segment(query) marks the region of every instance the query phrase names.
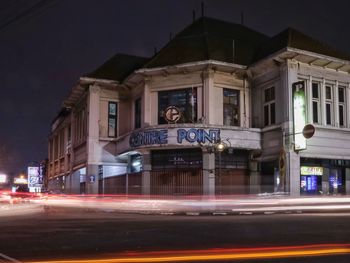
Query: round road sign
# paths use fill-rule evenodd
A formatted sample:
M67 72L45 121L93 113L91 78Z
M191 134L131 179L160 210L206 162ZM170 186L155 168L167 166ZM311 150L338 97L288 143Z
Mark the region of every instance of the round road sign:
M315 128L312 124L309 124L305 125L302 132L303 136L307 139L311 138L314 134L315 132Z

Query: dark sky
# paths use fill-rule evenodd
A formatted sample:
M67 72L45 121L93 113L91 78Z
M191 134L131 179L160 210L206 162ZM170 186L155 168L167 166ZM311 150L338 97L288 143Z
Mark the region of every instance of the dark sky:
M192 9L196 10L197 18L201 13L201 0L44 0L0 0L0 172L15 173L24 170L29 161L39 161L47 157L47 139L51 122L59 110L61 103L81 75L93 70L115 54L121 52L144 56L151 56L155 46L159 49L168 41L170 32L174 35L192 21ZM244 25L271 36L290 26L350 54L349 1L291 0L204 0L205 15L240 24L242 10L244 14Z

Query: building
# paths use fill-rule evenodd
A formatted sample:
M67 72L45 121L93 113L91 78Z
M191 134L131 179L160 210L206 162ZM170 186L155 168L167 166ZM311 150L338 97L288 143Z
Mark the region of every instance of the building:
M296 196L303 194L350 194L350 115L348 111L350 99L350 57L293 29L288 29L272 38L238 24L202 17L177 34L167 45L151 58L144 58L121 54L117 55L93 72L80 78L63 104L62 110L52 124L49 147L49 188L61 190L68 193L182 195L247 194L252 193L284 191ZM316 130L313 137L306 139L302 136L302 130L307 123L312 123Z

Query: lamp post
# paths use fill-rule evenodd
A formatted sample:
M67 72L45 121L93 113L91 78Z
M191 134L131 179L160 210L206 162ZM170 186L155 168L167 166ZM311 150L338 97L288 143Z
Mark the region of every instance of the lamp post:
M219 157L219 171L218 175L220 188L219 194L221 195L222 193L221 176L221 165L222 167L221 158L221 153L225 150L226 146L221 140L219 143L215 145L215 148L218 153Z

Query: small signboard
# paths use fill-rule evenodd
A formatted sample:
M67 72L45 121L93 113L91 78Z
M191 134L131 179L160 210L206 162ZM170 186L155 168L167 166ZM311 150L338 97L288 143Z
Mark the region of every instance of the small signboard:
M96 179L94 175L90 175L89 179L90 177L90 183L94 183Z

